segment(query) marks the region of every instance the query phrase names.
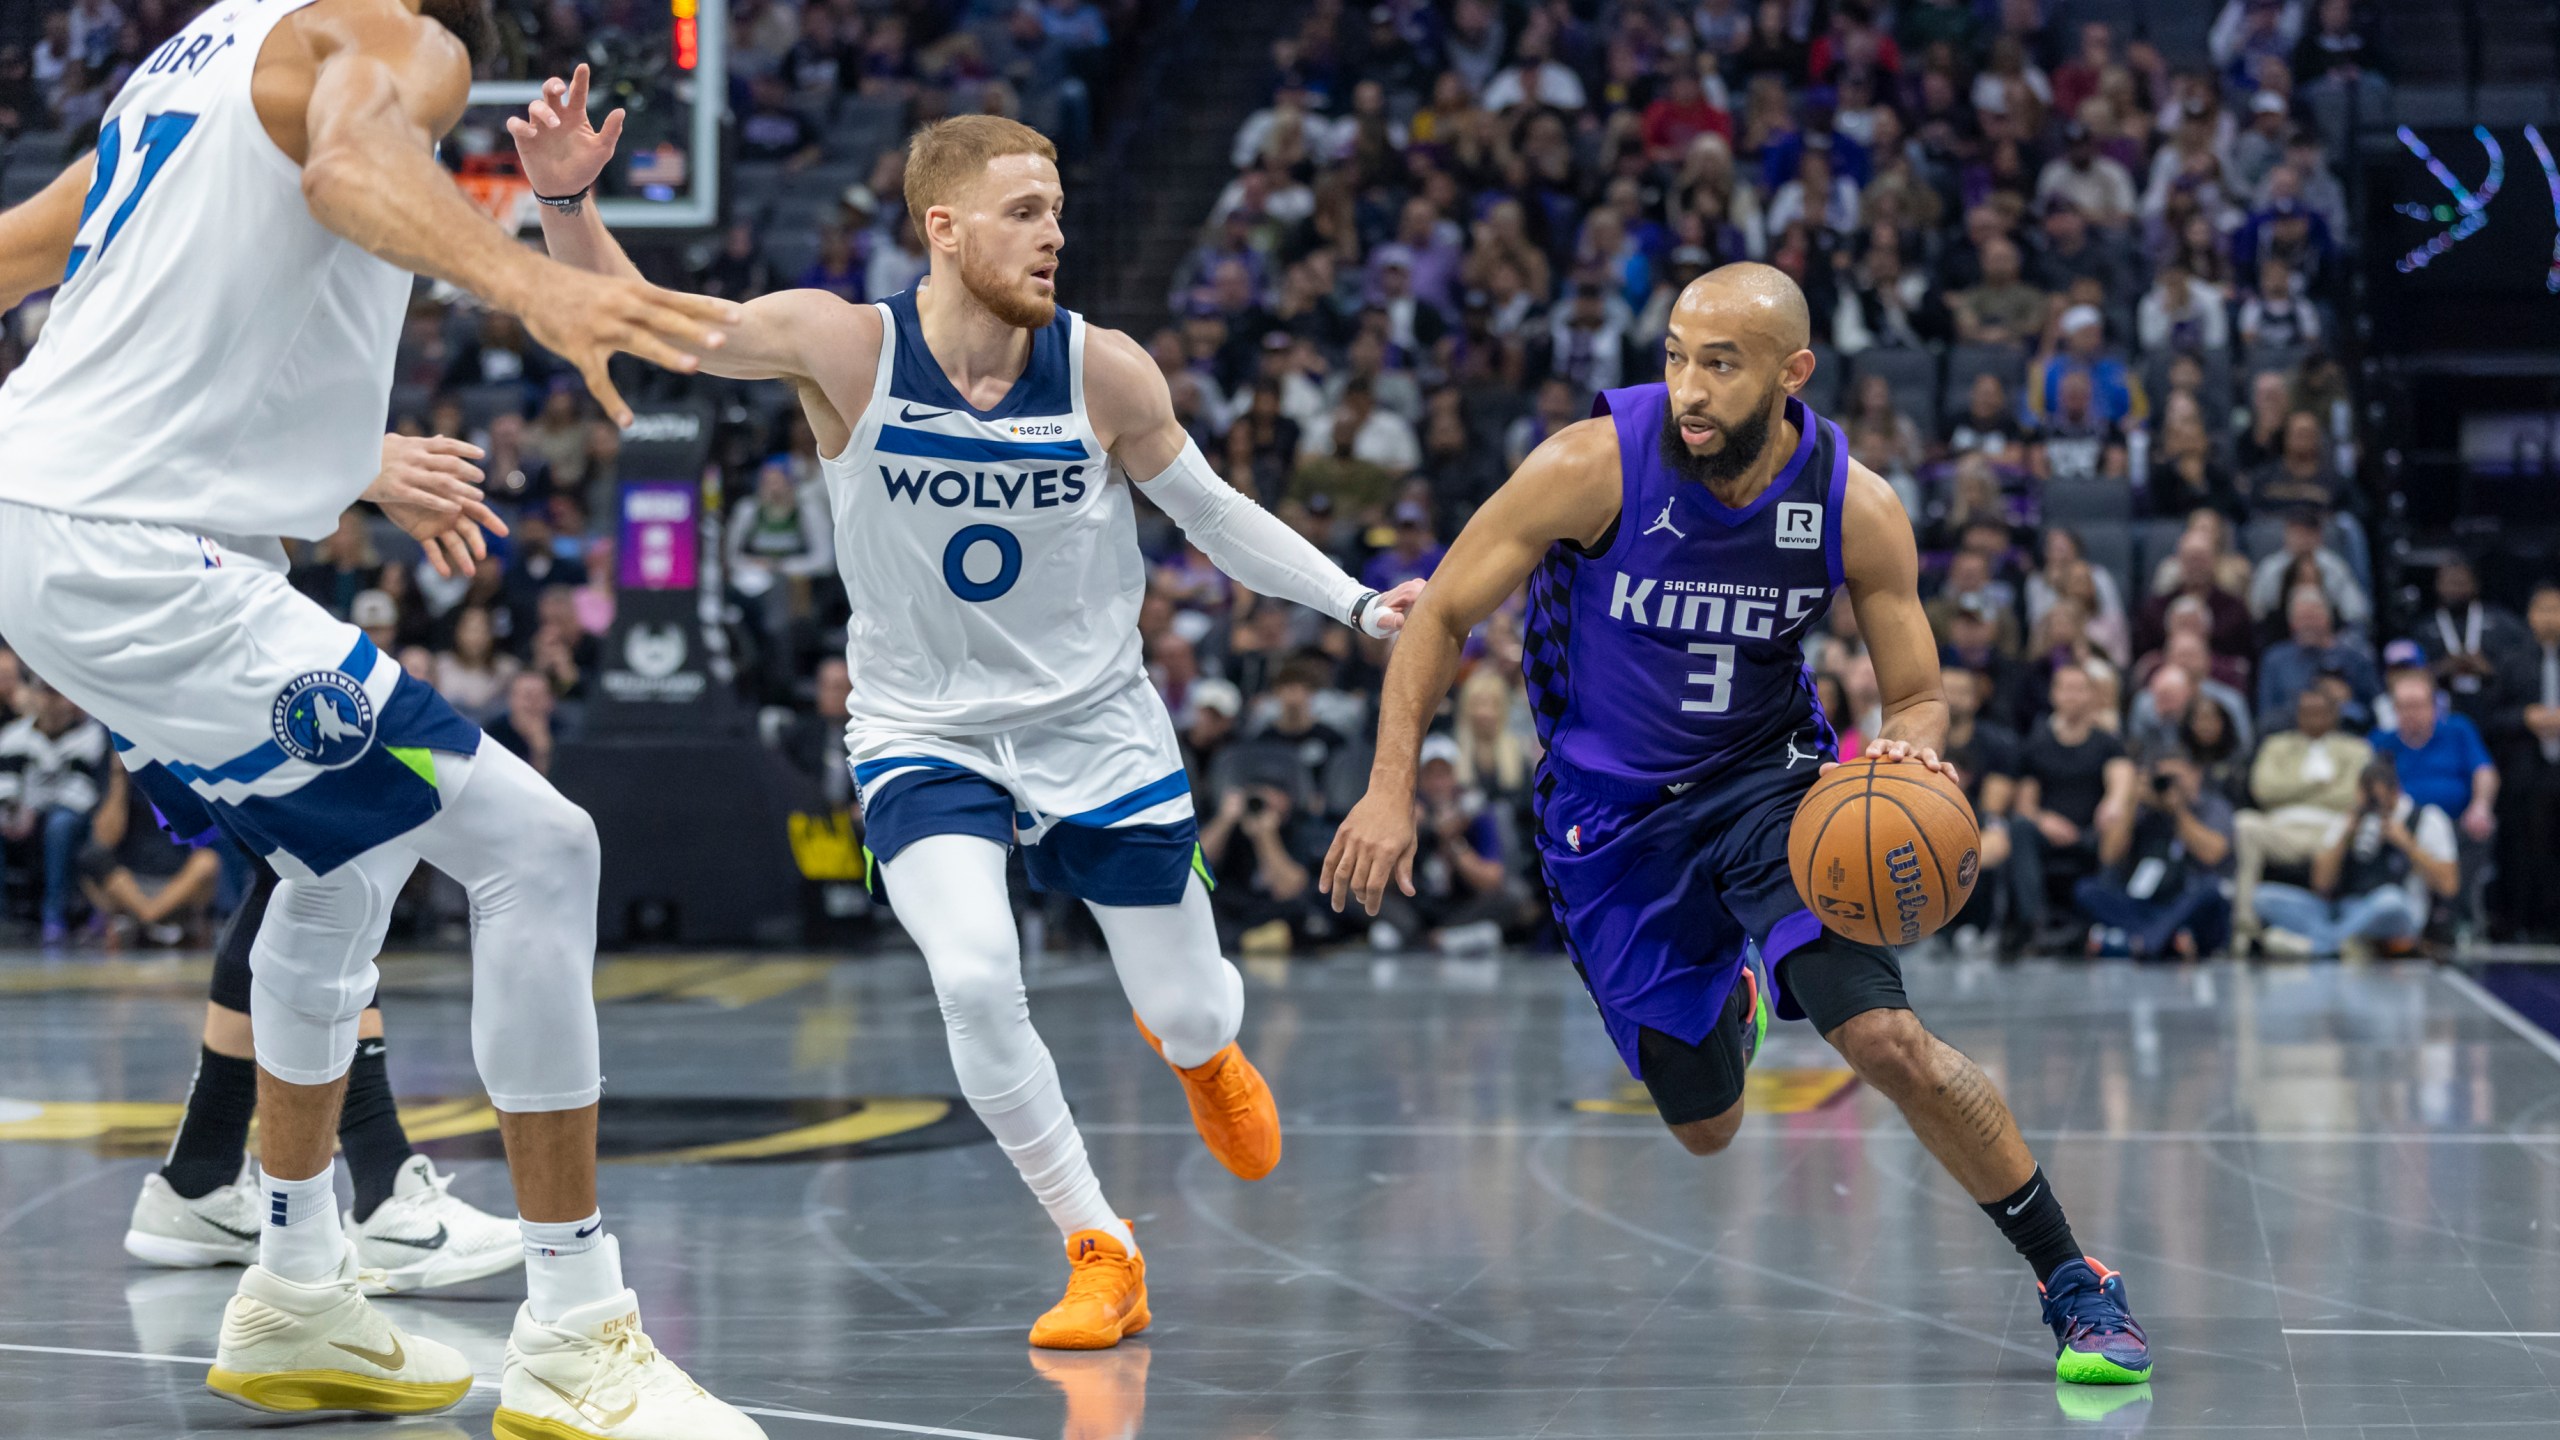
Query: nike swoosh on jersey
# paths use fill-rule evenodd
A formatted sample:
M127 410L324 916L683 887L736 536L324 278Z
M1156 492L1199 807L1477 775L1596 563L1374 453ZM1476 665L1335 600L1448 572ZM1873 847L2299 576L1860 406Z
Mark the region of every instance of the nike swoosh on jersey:
M449 1240L449 1229L441 1223L433 1236L422 1239L413 1239L390 1236L373 1236L369 1238L380 1242L431 1251L443 1248Z
M601 1427L609 1429L624 1422L636 1411L638 1400L636 1395L619 1410L606 1412L575 1396L539 1375L533 1375L534 1379L566 1403L582 1417L592 1421Z
M952 413L949 409L918 412L910 406L902 406L899 417L902 422L911 423L942 417Z
M390 1371L398 1371L405 1366L405 1352L396 1334L391 1337L389 1350L380 1352L372 1351L344 1342L330 1341L333 1347Z

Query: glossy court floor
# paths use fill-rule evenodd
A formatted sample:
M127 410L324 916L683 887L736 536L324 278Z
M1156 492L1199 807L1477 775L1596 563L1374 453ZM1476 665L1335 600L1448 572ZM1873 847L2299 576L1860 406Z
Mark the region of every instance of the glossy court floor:
M2056 1436L2560 1435L2560 1050L2457 974L2425 968L1913 964L1921 1011L2002 1082L2091 1249L2125 1272L2160 1359L2157 1380L2128 1392L2057 1388L2030 1277L1875 1095L1849 1084L1805 1026L1780 1026L1754 1087L1762 1109L1724 1157L1688 1158L1630 1098L1571 972L1554 959L1376 961L1365 955L1254 972L1246 1040L1277 1088L1289 1136L1282 1168L1255 1187L1232 1180L1195 1142L1175 1083L1138 1040L1104 963L1069 955L1036 966L1034 1003L1110 1194L1135 1219L1150 1260L1156 1327L1108 1355L1035 1355L1022 1332L1063 1281L1057 1241L983 1131L949 1107L953 1084L920 963L707 957L608 960L600 970L609 1090L606 1203L657 1340L778 1436L1160 1437ZM117 1240L188 1075L203 963L0 962L0 1434L64 1439L248 1434L422 1440L487 1435L492 1392L432 1422L265 1422L197 1387L232 1272L151 1273L126 1261ZM386 965L394 1073L417 1133L494 1209L506 1193L469 1067L460 966L415 959ZM404 1325L455 1343L493 1374L519 1282L506 1278L393 1305Z

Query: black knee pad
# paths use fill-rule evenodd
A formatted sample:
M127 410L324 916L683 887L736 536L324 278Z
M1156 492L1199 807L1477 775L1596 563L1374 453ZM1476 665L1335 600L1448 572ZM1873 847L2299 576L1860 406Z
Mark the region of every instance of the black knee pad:
M243 1014L249 1014L251 985L250 953L280 877L264 860L253 860L254 878L238 909L230 916L218 943L209 998L217 1006Z

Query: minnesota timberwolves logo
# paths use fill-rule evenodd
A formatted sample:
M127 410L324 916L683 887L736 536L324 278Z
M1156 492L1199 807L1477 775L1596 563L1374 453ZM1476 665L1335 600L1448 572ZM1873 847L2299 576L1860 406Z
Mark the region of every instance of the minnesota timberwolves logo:
M274 703L270 716L274 739L288 755L326 769L337 769L354 762L366 752L374 737L375 719L370 699L352 677L337 671L312 671L289 682Z

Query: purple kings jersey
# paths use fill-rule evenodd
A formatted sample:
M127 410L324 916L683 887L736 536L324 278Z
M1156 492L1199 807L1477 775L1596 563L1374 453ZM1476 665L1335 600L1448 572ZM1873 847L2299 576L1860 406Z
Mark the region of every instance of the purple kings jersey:
M1764 492L1744 509L1727 508L1701 484L1680 478L1661 456L1668 391L1659 383L1602 392L1593 409L1615 424L1621 456L1622 512L1595 550L1559 543L1532 575L1524 637L1524 673L1540 736L1557 777L1570 786L1629 797L1710 779L1734 765L1792 762L1801 744L1831 758L1835 738L1819 710L1800 648L1843 580L1839 530L1849 451L1840 430L1793 397L1786 402L1800 442Z

